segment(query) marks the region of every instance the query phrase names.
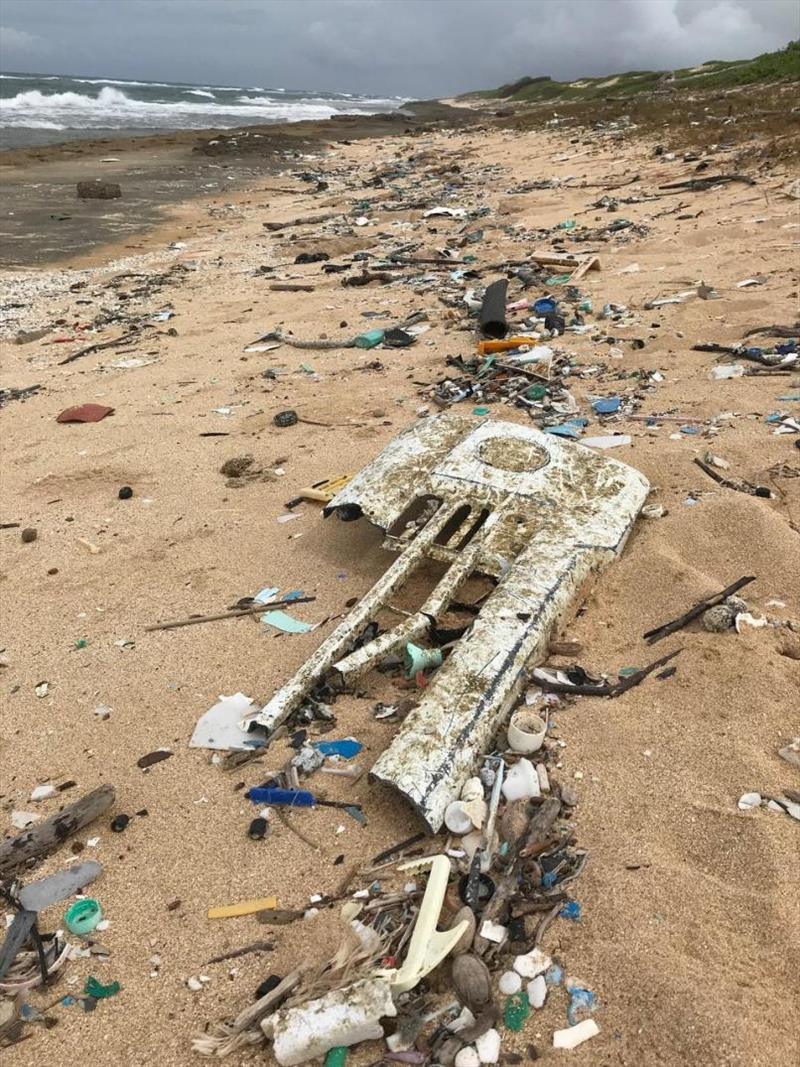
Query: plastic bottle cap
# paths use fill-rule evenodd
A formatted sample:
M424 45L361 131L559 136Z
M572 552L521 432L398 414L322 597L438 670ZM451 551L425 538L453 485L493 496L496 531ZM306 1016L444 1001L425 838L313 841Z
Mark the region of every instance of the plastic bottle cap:
M81 936L88 934L96 928L102 919L102 912L99 902L93 898L87 898L74 902L64 914L64 921L67 928L71 933Z

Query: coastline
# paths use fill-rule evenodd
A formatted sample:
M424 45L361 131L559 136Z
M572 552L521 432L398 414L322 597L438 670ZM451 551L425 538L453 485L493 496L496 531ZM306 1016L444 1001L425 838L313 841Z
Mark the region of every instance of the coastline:
M389 112L366 116L339 115L329 119L221 129L187 130L156 134L67 140L56 144L11 148L0 152L0 180L3 190L4 209L0 229L0 269L93 264L117 252L121 254L150 249L164 228L170 230L175 219L185 215L187 204L234 199L239 191L285 168L291 152L318 151L330 143L402 135L410 129L424 130L446 121L455 126L476 120L434 100L407 104L406 113ZM123 197L116 200L80 200L76 194L77 182L99 179L120 183ZM106 157L118 157L118 162L101 163Z

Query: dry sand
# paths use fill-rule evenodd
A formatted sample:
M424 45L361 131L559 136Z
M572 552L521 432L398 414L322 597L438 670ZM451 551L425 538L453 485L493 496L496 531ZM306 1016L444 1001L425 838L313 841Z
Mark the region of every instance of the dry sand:
M652 158L652 144L594 137L569 145L556 134L483 131L364 141L297 164L329 171L327 193L237 192L229 206L189 203L166 219L158 252L88 270L6 275L13 330L65 320L50 336L24 346L2 345L2 387L42 383L41 393L3 409L2 519L38 529L35 543L21 544L19 529L2 530L3 714L0 723L0 830L10 831L10 809L30 809L29 791L40 782L77 781L65 798L111 781L131 825L116 837L105 819L77 836L105 867L95 891L109 919L107 961L74 961L36 1006L80 990L89 972L124 989L91 1014L59 1005L50 1012L57 1025L2 1053L3 1064L191 1064L190 1036L249 1004L260 981L304 958L323 960L332 944L331 913L289 927L264 927L251 918L209 922L208 906L275 893L286 908L333 890L367 858L419 829L410 809L368 782L316 781L329 797L358 800L369 817L365 828L332 808L293 815L316 849L279 822L263 843L247 840L252 809L241 793L286 759L282 741L261 765L226 774L186 745L196 720L221 695L241 691L262 702L304 661L335 623L301 636L268 636L254 619L145 634L152 621L221 609L269 584L317 596L296 615L316 623L343 612L347 599L363 595L390 560L368 525L321 521L318 505L304 503L286 525L276 521L301 486L362 466L429 401L419 385L444 377L446 356L472 354L474 341L431 289L419 295L403 284L349 290L315 266L289 266L297 252L322 247L335 255L422 233L428 250L442 245L462 224L371 208L369 226L318 241L311 230L269 235L261 222L347 207L376 193L358 186L376 164L414 155L416 172L458 161L466 182L452 202L490 207L483 242L470 248L486 264L543 244L511 238L503 226L547 227L570 217L600 225L619 217L590 207L605 185L638 174L642 190L691 175L689 165ZM579 790L575 832L592 857L575 890L584 918L551 926L546 946L599 997L600 1036L573 1053L552 1052L550 1034L565 1024L564 999L558 994L503 1048L578 1065L788 1067L798 1058L798 825L784 814L737 811L740 793L798 788L798 774L775 751L798 733L798 661L786 655L787 631L770 628L713 636L694 626L649 650L640 635L745 573L758 576L746 594L754 610L786 619L800 618L800 457L793 436L775 436L763 419L798 382L786 377L709 381L714 356L690 351L696 342L736 343L747 328L796 318L797 205L774 192L787 177L770 173L754 187L740 185L625 206L618 213L652 226L648 236L601 245L602 269L580 284L598 308L610 300L634 308L645 347L614 361L586 336L559 340L583 362L607 361L604 378L575 380L576 397L626 387L617 372L661 369L665 379L639 409L703 419L734 412L712 440L622 419L634 442L612 454L644 471L668 516L639 523L620 561L604 573L567 633L584 644L583 664L609 672L683 646L673 678L649 681L613 702L584 698L559 714L560 778ZM194 266L136 307L176 313L133 352L101 351L63 367L57 361L90 340L70 330L112 300L102 287L119 271L158 272L180 263ZM244 345L279 323L300 337L353 333L372 324L360 314L374 309L393 321L422 306L433 328L408 350L242 353ZM340 700L336 736L357 735L369 767L395 729L374 721L369 708L393 687L383 680L367 697ZM774 501L718 488L691 461L707 447L729 460L734 474L774 488ZM276 477L234 489L218 471L223 461L248 452ZM645 299L693 286L704 278L723 298L643 310ZM86 401L112 405L116 414L95 425L58 425L59 410ZM264 263L315 286L313 294L274 293L253 270ZM569 175L591 187L506 194L519 181ZM260 938L275 950L209 966L208 958ZM272 427L272 415L286 407L333 426ZM129 353L155 361L128 371L99 368ZM138 757L164 745L175 754L144 773ZM268 1050L251 1049L228 1060L235 1066L273 1061ZM59 869L72 858L68 848L39 865L37 875ZM202 972L212 979L201 993L189 992L184 980ZM350 1058L366 1065L381 1054L370 1045ZM765 285L739 290L737 282L760 272ZM495 407L494 416L525 421L519 409ZM275 381L261 377L266 366L285 370ZM60 922L56 907L45 915L46 930ZM117 500L122 485L133 486L133 499ZM51 684L43 700L33 690L43 679ZM105 722L93 712L101 704L113 709Z

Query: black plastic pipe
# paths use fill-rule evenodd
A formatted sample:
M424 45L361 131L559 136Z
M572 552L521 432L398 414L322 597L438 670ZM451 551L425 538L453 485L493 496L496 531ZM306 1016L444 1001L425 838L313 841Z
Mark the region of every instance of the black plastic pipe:
M486 288L480 312L479 320L482 333L485 337L493 339L502 339L508 334L508 325L506 321L506 312L507 290L508 283L506 279L501 279L492 283Z

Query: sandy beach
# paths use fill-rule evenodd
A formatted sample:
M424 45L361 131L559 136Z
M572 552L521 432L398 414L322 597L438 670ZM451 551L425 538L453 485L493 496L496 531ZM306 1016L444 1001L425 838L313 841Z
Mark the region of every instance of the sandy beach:
M329 798L362 804L366 826L333 807L293 813L260 842L247 838L254 807L243 796L292 755L283 738L260 761L227 772L187 744L197 719L223 695L240 692L263 704L309 656L394 559L370 524L323 520L318 502L285 507L305 486L358 470L413 421L438 414L432 387L455 373L447 358L475 356L477 335L462 300L441 297L506 275L497 269L453 283L448 272L406 266L387 284L347 287L323 266L414 244L413 258L437 258L446 246L478 267L524 259L536 249L598 255L601 266L577 282L595 330L548 341L589 373L568 378L588 434L629 433L631 442L609 453L645 474L664 517L639 520L620 559L603 573L559 636L581 643L580 655L549 660L611 675L681 647L673 675L647 681L616 699L578 698L556 714L550 775L579 794L571 829L591 858L573 890L583 917L550 925L546 950L597 995L599 1036L571 1053L552 1050L551 1032L565 1025L565 999L554 992L519 1034L504 1033L502 1061L650 1067L790 1067L798 1056L798 825L786 812L737 810L740 795L799 789L800 775L776 753L800 733L800 438L767 417L799 413L800 371L714 380L717 354L692 350L697 344L735 345L753 328L796 322L799 202L781 192L794 177L787 164L749 169L753 182L667 193L661 185L738 170L732 154L718 145L699 174L678 142L655 154L658 138L603 129L514 128L462 109L464 126L374 119L277 134L270 153L192 151L197 139L74 145L74 156L45 149L0 160L14 217L4 219L2 389L39 389L2 407L2 612L0 833L12 835L12 810L46 816L98 784L116 786L115 808L25 875L41 877L81 858L104 864L92 889L110 923L101 940L109 955L71 960L50 988L25 994L53 1023L32 1023L1 1058L10 1067L76 1062L168 1067L204 1062L190 1049L193 1036L251 1004L262 981L335 949L335 908L286 926L261 926L252 916L211 922L208 907L276 894L282 908L306 908L312 895L362 887L371 857L422 828L409 806L363 774L357 781L317 775L310 781ZM363 688L336 701L336 737L358 737L365 773L388 745L398 724L375 720L372 705L409 696L390 676L372 674ZM317 598L292 612L317 628L288 636L247 618L145 633L157 621L222 611L269 585ZM641 635L744 575L756 576L742 594L763 626L710 634L697 622L650 649ZM399 323L423 310L430 328L410 348L244 351L268 330L327 340ZM768 498L721 486L694 463L708 451L730 464L720 473L771 490ZM123 184L122 200L77 202L73 182L94 174ZM60 999L79 994L89 974L123 988L89 1013ZM483 417L469 398L452 409L462 415L531 424L524 408L495 402ZM598 419L590 396L636 394L635 414ZM114 413L94 424L59 424L59 412L84 403L107 405ZM232 1067L275 1062L268 1048L253 1045L227 1058ZM129 343L65 360L85 346L126 336L132 319L145 324ZM207 961L259 939L271 947L220 963ZM582 227L603 228L623 217L634 225L579 242ZM75 786L36 805L29 798L37 784ZM252 477L229 478L219 468L250 455ZM381 1059L377 1043L350 1052L353 1067ZM470 218L422 217L435 206L465 209ZM510 302L547 290L510 281ZM161 747L173 754L147 770L136 761ZM270 231L264 224L311 217L327 220ZM110 819L121 812L132 817L123 833L111 833ZM275 414L295 409L298 424L278 429ZM329 260L297 265L298 254L322 252ZM42 929L58 928L61 911L46 911ZM658 298L688 292L680 302L651 306ZM308 285L310 291L274 291L274 284Z

